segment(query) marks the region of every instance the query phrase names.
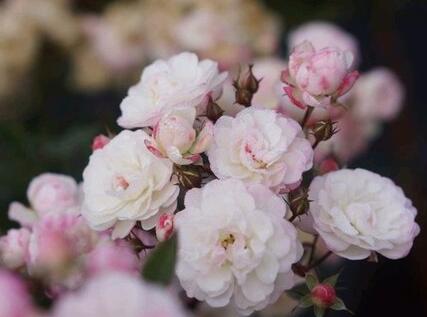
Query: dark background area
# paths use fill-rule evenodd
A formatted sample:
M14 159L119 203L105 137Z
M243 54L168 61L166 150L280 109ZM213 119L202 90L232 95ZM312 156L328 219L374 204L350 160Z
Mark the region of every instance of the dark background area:
M427 201L427 104L426 100L427 50L427 1L339 1L265 0L266 4L283 18L287 31L304 22L316 19L328 20L336 23L358 38L362 54L361 71L377 66L387 66L397 73L406 87L407 96L402 115L384 128L383 134L370 146L369 151L352 163L350 167L363 167L391 178L402 187L418 209L418 221L421 227L421 233L416 240L411 254L405 259L393 261L382 258L378 264L361 261L346 262L341 285L349 288L340 294L357 316L427 316L426 294L427 290ZM66 76L69 66L61 51L46 44L37 67L33 70L34 82L30 91L22 91L21 94L31 96L32 109L18 120L0 121L0 219L3 229L11 225L7 220L7 210L9 202L16 200L25 202L25 190L30 179L40 173L47 171L69 174L79 180L90 153L90 141L95 134L118 130L114 122L119 112L119 104L126 91L107 91L90 95L73 92L66 83ZM87 8L98 10L108 1L76 1L76 8ZM329 316L340 316L345 314L332 312ZM282 51L286 52L284 33Z

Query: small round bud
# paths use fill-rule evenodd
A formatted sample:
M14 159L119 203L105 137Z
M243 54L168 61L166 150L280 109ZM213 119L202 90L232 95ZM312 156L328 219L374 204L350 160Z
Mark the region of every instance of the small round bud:
M244 87L252 93L254 94L258 91L259 87L259 84L260 80L259 80L254 76L253 71L253 65L252 64L248 66L248 71L246 77L244 81Z
M314 127L312 128L312 132L315 137L317 142L324 141L325 141L331 138L337 131L335 127L335 123L330 120L323 120L315 123Z
M160 241L164 241L170 238L174 231L174 215L170 213L165 213L160 216L156 225L156 236L159 242Z
M328 284L317 284L311 291L311 297L314 304L315 305L322 308L327 308L331 306L335 303L336 299L336 292L334 288L334 287Z
M322 175L338 170L340 167L337 161L333 158L327 158L320 163L319 168L319 173Z
M223 115L224 111L219 105L212 100L212 98L209 98L209 100L206 111L206 115L208 119L215 123L219 118Z
M91 147L93 152L94 151L100 149L101 149L107 144L110 142L110 138L102 134L100 134L93 139Z

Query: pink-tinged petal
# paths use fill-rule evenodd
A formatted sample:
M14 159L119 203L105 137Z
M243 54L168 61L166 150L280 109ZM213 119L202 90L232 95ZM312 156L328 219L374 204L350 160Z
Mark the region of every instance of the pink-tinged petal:
M102 134L100 134L93 139L91 149L92 147L92 151L99 150L97 149L102 149L104 146L110 142L110 138Z
M347 93L352 87L359 76L360 75L358 71L354 71L352 72L347 74L344 78L341 84L336 93L336 94L338 97L343 95Z
M160 150L154 145L154 143L147 139L145 140L144 141L145 145L149 151L155 155L155 156L160 158L164 158L164 156Z
M309 105L313 107L324 107L327 105L325 105L320 101L318 100L307 92L305 90L302 94L302 99L306 105Z
M310 54L315 52L315 49L311 42L305 40L301 43L294 47L292 54L296 53L299 54L303 53L307 54L308 53Z
M350 51L345 51L344 53L344 57L346 62L347 68L350 69L353 64L354 60L354 56L352 52Z
M289 68L284 69L281 73L281 81L289 85L292 84L289 71Z
M285 93L289 98L292 103L298 107L302 109L305 109L306 107L303 103L298 100L294 94L295 90L296 89L289 86L284 86L283 89Z
M32 227L34 223L38 220L37 214L32 210L17 202L12 202L9 207L8 214L9 219L17 222L23 227Z
M203 127L197 136L196 140L190 151L190 153L194 154L198 154L203 152L207 150L207 149L210 145L213 138L214 131L214 127L213 123L209 120L206 120Z

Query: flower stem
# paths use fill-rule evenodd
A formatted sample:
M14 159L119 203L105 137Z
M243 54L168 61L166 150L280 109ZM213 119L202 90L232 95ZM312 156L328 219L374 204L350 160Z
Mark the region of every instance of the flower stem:
M323 263L331 254L332 256L332 251L329 251L326 253L320 258L311 264L308 265L306 269L307 271L307 272Z
M304 128L306 125L314 109L315 108L311 106L307 106L307 110L306 110L305 114L301 123L301 127Z

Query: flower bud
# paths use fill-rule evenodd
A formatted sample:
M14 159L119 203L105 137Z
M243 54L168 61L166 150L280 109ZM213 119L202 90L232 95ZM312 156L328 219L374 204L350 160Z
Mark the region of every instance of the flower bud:
M304 214L308 211L309 207L310 200L308 198L308 190L302 187L300 187L288 193L288 203L294 217L295 216L299 216Z
M169 148L173 147L178 149L180 153L184 153L188 151L193 144L196 137L196 133L193 127L193 123L180 116L172 115L162 118L156 128L156 132L154 136L155 140L162 151L167 152Z
M333 158L327 158L321 162L319 166L319 173L322 175L338 170L340 167L337 161Z
M160 216L156 225L156 236L159 242L160 241L164 241L170 238L174 231L174 215L170 213L165 213Z
M195 188L200 188L201 186L202 179L201 172L199 167L195 165L184 165L176 166L175 164L175 173L181 186L182 186L187 189Z
M102 134L100 134L93 139L91 147L92 149L92 151L97 151L95 150L101 149L107 144L110 142L110 138Z
M244 87L252 93L255 94L258 90L259 86L259 82L262 80L259 80L254 76L253 71L253 64L250 64L248 67L248 71L245 79L244 80Z
M312 132L315 137L317 142L329 140L335 133L337 133L337 129L335 127L335 123L330 120L323 120L315 123L314 127L312 128Z
M206 115L210 121L215 122L223 115L224 111L218 104L213 101L211 97L210 96L206 111Z
M311 291L311 297L314 304L315 305L322 308L327 308L331 306L335 303L336 299L336 292L334 288L334 287L328 284L317 284Z

